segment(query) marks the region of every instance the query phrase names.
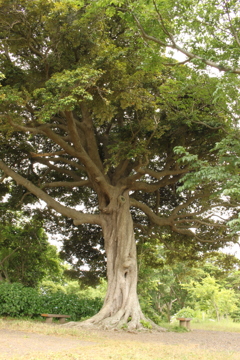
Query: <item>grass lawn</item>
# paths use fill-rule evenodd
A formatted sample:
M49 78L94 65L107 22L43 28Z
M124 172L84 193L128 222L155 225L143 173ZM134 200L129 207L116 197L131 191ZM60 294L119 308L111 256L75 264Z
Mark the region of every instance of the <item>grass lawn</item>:
M226 319L227 320L222 320L218 322L209 320L202 322L197 322L192 324L192 328L195 329L212 330L217 331L236 332L240 332L240 322L233 322L232 320L228 320Z
M185 345L168 345L155 342L141 342L133 340L120 339L109 339L101 335L101 333L96 333L51 325L39 322L23 320L0 320L0 329L17 330L28 332L30 337L31 333L57 336L62 339L77 339L83 341L89 341L94 343L92 345L84 346L80 345L73 349L50 353L30 353L27 355L15 357L1 357L1 350L5 344L2 344L0 339L0 360L48 360L58 360L126 360L240 360L240 353L221 351L208 351L200 349L194 344ZM193 324L193 328L224 331L236 331L240 332L240 324L232 323L232 329L229 322L219 323L210 323L206 323L202 324Z
M229 332L239 332L240 334L240 322L233 322L233 320L229 319L225 319L218 322L218 321L211 320L199 321L191 321L191 329L202 330L222 331ZM161 325L171 331L175 331L179 324L178 320L177 322L176 320L173 324L165 323Z

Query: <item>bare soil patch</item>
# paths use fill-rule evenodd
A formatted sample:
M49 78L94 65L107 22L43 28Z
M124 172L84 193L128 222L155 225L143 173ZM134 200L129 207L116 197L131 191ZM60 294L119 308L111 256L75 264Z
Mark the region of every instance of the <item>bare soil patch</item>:
M171 345L179 345L190 346L200 350L201 349L213 351L215 350L219 351L240 352L240 333L214 331L196 330L184 333L164 332L135 333L120 331L89 331L89 339L96 339L97 342L82 340L80 336L56 335L49 335L3 328L0 331L0 360L27 358L33 353L44 354L49 354L58 353L62 351L70 352L75 350L81 348L83 352L89 347L94 347L98 342L110 340L118 342L121 341L145 343L149 343Z
M48 353L59 352L76 348L80 346L89 346L95 343L88 341L83 341L73 337L48 335L41 334L22 331L5 329L0 329L0 359L8 359L11 357L17 357L29 355L32 353Z
M135 340L141 342L156 342L169 345L192 345L196 348L208 350L220 350L232 352L233 351L240 352L240 333L228 332L217 331L199 330L193 330L189 332L180 333L172 332L163 332L141 333L113 332L101 332L102 335L108 337L112 339L131 340Z

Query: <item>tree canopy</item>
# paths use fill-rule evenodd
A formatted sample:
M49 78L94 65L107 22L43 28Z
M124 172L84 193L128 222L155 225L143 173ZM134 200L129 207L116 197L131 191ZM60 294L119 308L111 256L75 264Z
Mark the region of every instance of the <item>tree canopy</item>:
M89 1L56 1L50 0L18 1L0 0L1 23L0 28L0 61L3 75L0 88L1 110L1 148L2 194L9 193L9 200L23 204L34 203L39 199L43 200L56 216L60 214L72 220L75 226L86 224L96 225L101 228L107 260L108 289L103 309L87 323L113 327L129 322L129 328L140 328L143 317L136 295L137 272L135 234L139 237L151 233L164 238L174 233L179 234L179 241L187 239L194 244L214 244L218 247L229 241L233 241L223 219L218 215L220 210L228 209L230 218L235 207L230 198L223 199L214 196L219 186L217 182L201 183L193 189L184 188L182 180L184 175L195 171L194 165L196 161L214 165L218 161L216 152L209 151L226 137L226 133L232 126L232 119L228 111L228 95L218 88L218 79L199 73L187 66L173 67L166 65L166 55L158 56L137 37L133 34L126 16L117 11L114 3L109 9ZM176 149L187 148L184 158ZM18 184L17 189L10 178Z
M225 110L232 120L232 128L228 130L226 137L215 146L213 150L218 152L219 161L218 165L211 166L210 164L203 163L199 166L200 170L186 176L187 186L199 183L200 178L204 182L218 181L222 190L217 195L226 196L231 196L237 207L239 203L239 160L240 156L239 147L239 105L240 43L239 35L240 25L240 5L238 1L219 1L213 0L196 2L191 0L183 1L174 1L169 0L163 1L153 0L148 2L142 1L119 1L109 2L118 5L118 11L132 15L133 23L128 18L135 36L141 36L151 46L153 51L159 58L169 48L168 54L173 60L164 63L169 66L187 64L198 72L203 73L218 74L218 84L214 93L215 97L219 98L223 92L227 100ZM234 232L239 232L240 226L239 213L238 218L233 220L229 224ZM136 27L139 32L136 34Z
M240 5L237 0L229 1L209 0L211 1L203 0L196 2L194 0L176 1L169 0L135 1L130 2L129 1L106 1L117 4L123 12L130 13L134 19L141 36L148 41L158 44L163 49L169 48L180 54L184 55L185 59L181 63L186 63L191 62L200 68L210 67L226 73L240 74L239 52L240 48L239 29L240 31L239 18Z

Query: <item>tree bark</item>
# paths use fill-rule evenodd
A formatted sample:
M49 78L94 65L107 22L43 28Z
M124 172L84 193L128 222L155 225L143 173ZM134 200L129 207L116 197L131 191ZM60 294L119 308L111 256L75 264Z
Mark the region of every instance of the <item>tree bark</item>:
M136 246L133 228L133 223L129 208L130 207L128 194L126 191L123 195L115 194L111 200L109 207L111 210L109 214L103 214L103 230L107 260L107 269L108 287L106 296L102 310L92 318L86 321L85 323L95 324L105 328L112 328L124 326L130 329L135 329L142 326L140 321L145 319L140 307L137 294L137 263Z
M144 328L144 322L154 325L150 320L146 319L141 310L137 294L137 282L138 278L136 245L132 219L130 211L130 203L128 191L121 195L115 193L109 205L110 212L103 215L103 230L107 260L107 267L108 289L102 309L96 315L80 324L80 326L95 326L106 329L123 328L131 330Z

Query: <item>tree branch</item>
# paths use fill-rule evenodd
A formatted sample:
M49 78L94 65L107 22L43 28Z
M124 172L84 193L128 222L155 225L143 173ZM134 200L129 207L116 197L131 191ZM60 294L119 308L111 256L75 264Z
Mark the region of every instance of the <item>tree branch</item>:
M38 157L42 157L57 156L61 155L66 154L66 151L62 150L63 151L58 151L50 153L36 153L30 152L30 155L35 158Z
M77 135L77 131L73 116L71 112L64 112L67 117L70 128L74 133L72 134L73 138L75 144L77 144L76 148L67 143L62 137L54 132L49 124L43 124L36 128L27 127L14 123L9 116L9 121L13 127L17 129L25 132L29 132L35 134L41 134L46 135L50 139L57 144L68 154L80 160L85 167L88 173L90 180L96 188L100 187L102 191L110 197L111 188L110 184L106 180L106 178L103 172L97 166L94 162L89 156L84 149L81 144L80 139Z
M19 249L21 248L19 247L16 248L9 254L4 258L1 260L0 265L1 267L5 261L10 257Z
M225 227L223 228L227 227L225 225L211 222L206 222L199 219L197 219L193 217L194 218L189 219L185 219L179 220L176 221L177 224L182 223L198 223L198 224L207 226L212 227Z
M103 174L104 170L103 164L99 155L98 147L96 139L96 136L94 132L94 127L92 117L90 113L88 108L84 102L81 103L82 121L81 125L82 124L86 138L87 146L87 152L92 160L97 166L101 171Z
M79 159L85 167L91 182L95 185L100 186L101 190L106 194L110 195L110 185L108 184L104 175L94 162L92 160L81 145L81 144L78 145L76 149L68 144L58 135L54 132L48 127L45 127L44 130L45 134L52 140L64 149L70 155Z
M49 157L46 159L42 159L38 160L39 163L43 163L45 164L47 160L50 164L50 162L59 163L64 163L70 166L74 167L82 172L86 173L86 168L84 166L80 165L76 162L63 157L58 156L57 158L53 157ZM35 157L33 153L29 153L32 154L33 154L33 158ZM50 165L52 165L51 163Z
M83 181L78 181L72 182L62 181L47 183L43 184L41 188L43 189L44 188L61 187L65 187L70 188L86 186L90 186L90 181L88 180L81 180Z
M29 132L33 134L44 134L44 133L41 129L40 127L34 127L24 126L13 122L10 116L6 115L8 116L6 116L9 121L10 125L15 129L17 129L24 132Z
M76 180L77 181L82 181L82 180L81 176L77 175L74 171L69 170L62 167L59 167L51 164L51 159L47 158L48 159L40 158L39 158L37 162L41 164L47 165L46 166L50 169L56 171L58 173L64 174L69 176Z
M177 216L175 217L179 216L176 214L181 210L186 208L197 199L197 196L193 196L193 197L188 198L185 202L175 207L175 208L172 212L172 216ZM187 216L192 214L188 214L185 216Z
M235 39L239 47L240 47L240 40L237 33L234 28L234 27L232 23L232 21L229 10L229 7L226 1L224 0L223 3L224 3L228 18L231 31L231 32Z
M161 218L157 215L145 204L134 199L135 198L130 198L130 206L136 207L137 208L144 212L153 223L162 226L171 226L171 222L170 222L169 218Z
M158 172L150 169L145 169L139 168L141 169L136 169L136 172L141 174L144 175L148 175L159 180L160 179L167 176L174 176L178 175L185 174L190 170L188 169L184 169L170 170L168 169L161 171Z
M71 140L75 149L80 153L85 152L85 151L81 143L81 140L79 136L75 120L73 115L71 111L65 111L64 113L67 120L69 133Z
M37 197L44 201L48 206L52 208L59 213L65 216L73 219L75 224L83 224L86 223L102 225L101 217L98 215L89 214L85 214L76 210L63 205L58 202L42 190L36 186L31 182L15 172L8 167L4 162L0 160L0 168L9 176L19 184L23 186L29 190L33 194ZM76 219L76 223L75 222Z
M140 31L142 37L147 40L154 42L162 46L171 48L177 50L189 58L185 61L190 61L194 59L197 59L201 61L205 64L211 67L218 69L219 71L235 73L236 74L240 74L240 68L235 68L227 67L204 58L186 50L186 49L178 45L175 40L172 34L167 30L163 21L162 16L159 18L161 18L160 25L161 25L164 32L167 36L171 42L170 44L162 41L159 39L153 36L147 34L144 29L136 15L132 12L131 12ZM157 10L158 12L158 16L162 14Z
M180 179L182 175L177 175L179 176L174 176L170 178L167 176L162 179L159 181L152 184L142 181L133 182L132 184L131 179L131 178L126 179L126 183L125 181L126 187L127 185L129 189L135 191L140 191L140 190L148 192L148 193L153 192L154 192L160 188L164 187L168 185L174 184Z

